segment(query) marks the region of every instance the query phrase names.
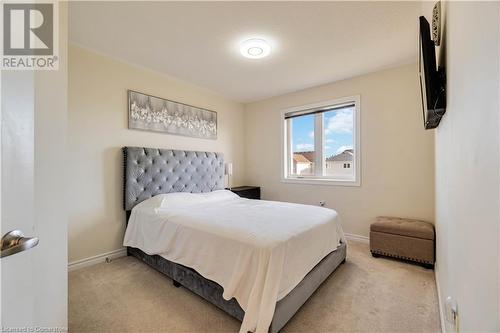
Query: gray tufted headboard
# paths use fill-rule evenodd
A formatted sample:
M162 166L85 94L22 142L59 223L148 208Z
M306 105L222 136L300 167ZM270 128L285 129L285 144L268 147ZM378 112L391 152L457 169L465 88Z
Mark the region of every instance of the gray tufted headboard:
M174 192L190 192L195 193L212 191L224 188L224 168L223 155L219 153L175 150L134 147L123 147L124 159L124 210L129 211L137 204L158 194Z

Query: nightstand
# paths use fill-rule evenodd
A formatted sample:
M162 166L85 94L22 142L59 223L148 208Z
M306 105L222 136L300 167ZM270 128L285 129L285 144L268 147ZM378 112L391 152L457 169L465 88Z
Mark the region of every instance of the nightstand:
M240 186L238 187L233 187L229 190L236 194L237 194L241 197L251 199L255 199L260 200L261 197L260 192L260 187L252 186Z

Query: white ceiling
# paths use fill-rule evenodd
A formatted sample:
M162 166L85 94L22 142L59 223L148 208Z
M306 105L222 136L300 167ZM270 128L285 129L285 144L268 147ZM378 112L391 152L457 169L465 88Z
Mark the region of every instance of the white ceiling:
M166 2L70 2L70 40L82 46L119 59L179 78L220 93L234 100L242 102L254 101L402 64L416 61L417 51L417 21L421 5L416 2ZM250 37L262 37L270 41L273 49L271 55L264 59L246 59L239 54L239 42Z

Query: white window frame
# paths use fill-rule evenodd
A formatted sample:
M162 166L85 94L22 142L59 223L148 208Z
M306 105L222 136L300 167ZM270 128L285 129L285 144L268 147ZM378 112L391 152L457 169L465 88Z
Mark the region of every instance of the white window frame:
M349 186L361 186L361 126L360 128L361 109L360 94L354 96L344 97L332 100L325 101L289 108L282 110L280 119L281 125L281 182L290 183L316 185ZM315 175L309 176L298 176L290 175L289 171L292 167L292 161L293 155L287 153L292 149L289 146L291 132L287 125L288 123L285 118L286 113L305 111L312 109L343 105L344 104L354 104L353 127L353 137L354 159L352 164L354 164L354 178L344 179L340 177L333 178L329 176L322 176L324 155L323 151L324 143L324 137L323 122L321 116L315 117L315 130L320 129L321 135L315 135L315 148L320 147L319 151L316 149L315 171Z

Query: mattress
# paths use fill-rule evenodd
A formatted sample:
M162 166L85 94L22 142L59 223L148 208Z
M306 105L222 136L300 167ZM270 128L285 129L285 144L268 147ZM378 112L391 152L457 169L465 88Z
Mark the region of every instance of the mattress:
M215 281L224 288L223 298L228 300L234 297L245 312L240 332L267 332L272 319L277 301L286 296L307 274L317 264L327 255L339 246L343 236L337 213L333 210L320 207L288 203L243 199L229 191L222 190L209 193L174 193L158 195L135 206L130 217L123 245L138 248L150 255L159 255L170 261L192 268L208 279Z

